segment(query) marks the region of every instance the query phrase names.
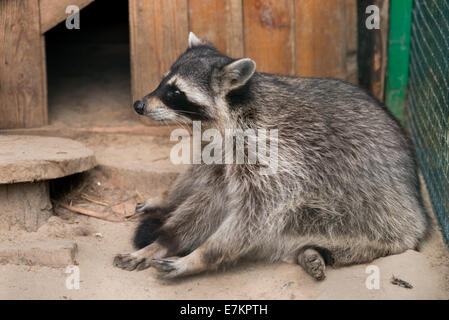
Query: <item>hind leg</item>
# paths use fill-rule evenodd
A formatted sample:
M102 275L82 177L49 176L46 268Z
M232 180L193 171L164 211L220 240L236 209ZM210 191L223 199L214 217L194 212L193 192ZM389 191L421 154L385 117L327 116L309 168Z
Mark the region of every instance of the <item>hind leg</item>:
M319 252L313 249L309 248L300 252L297 259L299 265L302 266L305 271L310 275L317 280L324 280L326 276L325 273L325 262L323 258Z
M166 249L155 242L139 250L132 253L120 254L114 258L113 265L119 268L130 271L136 270L143 270L150 267L150 263L151 259L158 259L166 257L167 253Z

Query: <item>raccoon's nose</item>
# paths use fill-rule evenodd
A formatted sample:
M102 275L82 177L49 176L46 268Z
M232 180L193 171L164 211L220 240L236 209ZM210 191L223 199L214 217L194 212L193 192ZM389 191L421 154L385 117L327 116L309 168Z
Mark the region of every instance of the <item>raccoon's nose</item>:
M135 110L138 114L143 115L145 110L146 104L146 103L140 100L137 100L134 104L133 106Z

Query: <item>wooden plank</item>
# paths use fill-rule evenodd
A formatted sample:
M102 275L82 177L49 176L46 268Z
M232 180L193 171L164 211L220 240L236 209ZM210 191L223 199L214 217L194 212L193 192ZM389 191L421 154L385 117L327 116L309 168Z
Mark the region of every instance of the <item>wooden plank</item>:
M293 1L289 0L246 0L243 2L244 8L244 26L245 48L245 55L255 60L257 64L257 71L288 74L294 74L295 70L294 55L294 10Z
M154 0L150 1L142 0L129 0L131 47L131 69L132 91L133 100L140 99L155 89L162 77L168 70L171 65L182 52L186 49L188 42L188 15L187 0Z
M232 57L241 57L244 55L243 34L243 23L242 0L189 0L189 28L199 37L213 43L218 50Z
M359 84L373 94L373 95L383 102L384 98L387 63L387 56L389 21L389 0L359 0L358 5L358 18L359 36L358 43L359 47L358 54ZM368 16L365 12L367 6L374 5L379 6L380 12L380 29L367 30L365 22Z
M19 0L1 0L0 5L0 122L0 128L13 128L34 127L47 124L46 82L44 38L40 33L39 12L39 5L38 0L23 1Z
M68 16L66 12L66 8L71 5L75 5L79 7L80 10L95 0L40 0L40 8L41 32L43 33L49 30L61 22L65 20Z
M345 13L346 11L346 39L347 47L346 70L346 80L354 84L358 83L357 53L358 46L357 43L357 0L346 0L345 4L346 6Z
M295 0L296 31L296 72L298 76L313 77L330 77L346 79L346 31L345 8L345 0Z
M388 46L389 24L389 10L390 0L375 0L378 2L380 10L380 29L376 33L374 49L375 53L373 63L373 75L375 75L375 80L372 84L372 92L379 100L384 101L385 90L386 84L386 78L388 61Z
M350 54L357 51L357 13L357 0L345 0L346 22L346 32L347 50Z

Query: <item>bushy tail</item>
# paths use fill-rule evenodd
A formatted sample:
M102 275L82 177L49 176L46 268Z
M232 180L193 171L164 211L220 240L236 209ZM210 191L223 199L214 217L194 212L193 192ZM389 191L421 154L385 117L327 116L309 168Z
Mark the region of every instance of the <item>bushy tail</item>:
M159 230L162 225L166 219L169 212L163 208L155 208L145 213L140 223L135 232L133 241L134 245L138 250L154 242L158 238L159 234Z

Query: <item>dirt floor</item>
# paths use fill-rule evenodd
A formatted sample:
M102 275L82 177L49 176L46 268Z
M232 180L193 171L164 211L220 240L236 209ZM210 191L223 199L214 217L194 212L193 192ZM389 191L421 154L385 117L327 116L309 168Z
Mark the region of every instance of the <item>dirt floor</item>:
M322 282L317 282L304 273L297 265L285 263L274 264L254 263L243 263L227 271L205 274L170 282L158 280L153 269L137 272L128 272L112 267L112 260L115 254L132 250L130 240L135 224L130 222L122 223L107 222L87 217L75 216L68 218L53 217L48 224L35 233L26 234L2 235L1 241L11 241L19 239L24 242L54 238L70 239L77 243L79 252L77 258L80 270L80 289L66 289L66 280L68 276L63 268L53 268L34 266L0 265L0 299L449 299L449 265L447 251L436 233L420 252L409 251L399 255L378 259L370 264L379 267L381 280L379 289L368 290L365 283L369 275L365 272L367 265L362 265L328 270L327 279ZM391 284L390 279L394 276L411 284L414 288L408 289Z

